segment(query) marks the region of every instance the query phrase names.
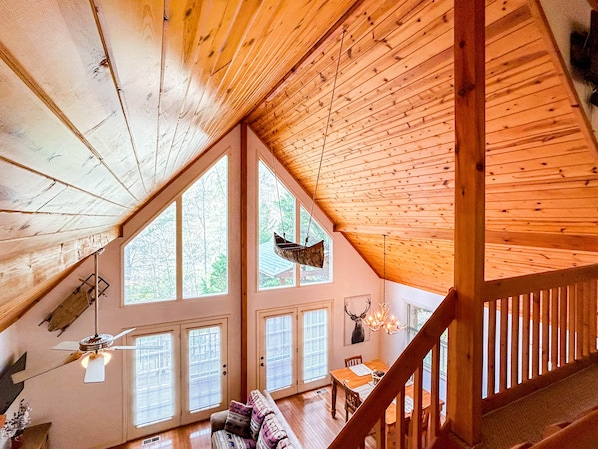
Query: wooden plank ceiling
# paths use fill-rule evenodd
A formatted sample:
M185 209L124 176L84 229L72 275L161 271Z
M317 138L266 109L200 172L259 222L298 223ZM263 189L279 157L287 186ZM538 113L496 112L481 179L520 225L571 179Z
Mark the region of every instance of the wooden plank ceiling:
M453 1L402 0L385 2L366 0L343 24L346 34L318 187L317 200L334 221L336 230L342 231L377 272L382 274L383 234L387 234L387 279L445 294L453 282L454 178L453 64ZM553 47L543 14L534 1L525 0L487 0L486 17L487 53L486 76L487 104L486 279L494 279L598 262L598 179L595 138L591 134ZM313 192L323 143L323 136L341 35L339 29L249 116L250 125L308 191Z
M339 75L316 200L377 273L382 274L382 234L387 234L387 278L443 294L452 284L453 242L453 12L451 0L315 0L307 2L268 0L199 1L145 0L0 0L0 330L5 328L82 259L119 235L119 226L192 160L244 119L309 192L314 191L341 34L345 30ZM598 183L596 145L550 39L541 11L533 0L487 0L487 278L491 279L598 262Z

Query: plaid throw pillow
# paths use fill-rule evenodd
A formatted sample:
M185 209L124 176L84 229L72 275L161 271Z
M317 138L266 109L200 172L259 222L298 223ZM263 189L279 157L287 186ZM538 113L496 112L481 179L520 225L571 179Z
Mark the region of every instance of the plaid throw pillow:
M259 433L257 441L256 449L275 449L280 441L287 436L286 430L283 430L278 420L274 414L268 414L265 418Z
M256 390L252 390L249 395L247 403L248 405L253 407L250 426L251 438L257 441L260 430L265 417L266 416L274 411L260 391Z
M225 423L224 430L238 435L244 438L250 438L250 425L253 407L233 400L230 404L228 414Z

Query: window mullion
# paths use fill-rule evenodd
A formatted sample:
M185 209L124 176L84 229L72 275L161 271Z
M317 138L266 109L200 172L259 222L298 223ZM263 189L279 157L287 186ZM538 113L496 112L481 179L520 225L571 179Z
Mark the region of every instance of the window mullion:
M182 232L183 224L183 206L182 195L179 195L176 199L176 296L176 300L182 300L183 296L183 230Z

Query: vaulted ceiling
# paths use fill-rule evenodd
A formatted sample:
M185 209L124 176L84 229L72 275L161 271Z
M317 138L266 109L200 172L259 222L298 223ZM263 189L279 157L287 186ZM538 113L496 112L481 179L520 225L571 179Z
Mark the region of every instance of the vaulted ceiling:
M0 330L6 327L82 259L118 236L119 226L181 170L238 123L245 120L310 194L318 182L316 201L373 268L382 275L382 235L387 235L386 278L440 293L452 286L454 213L453 13L452 0L315 0L308 2L269 0L198 1L148 0L30 0L0 2ZM493 279L598 262L598 183L596 142L551 37L543 13L536 0L487 0L487 94L486 278ZM339 52L342 50L328 133L323 144Z

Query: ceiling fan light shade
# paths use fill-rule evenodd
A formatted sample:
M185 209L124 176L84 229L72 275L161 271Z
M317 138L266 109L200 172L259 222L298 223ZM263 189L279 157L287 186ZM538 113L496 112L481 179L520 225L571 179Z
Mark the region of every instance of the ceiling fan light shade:
M82 360L82 365L87 366L86 369L84 379L84 383L90 383L103 382L105 379L105 366L109 361L111 357L111 354L104 352L100 352L98 353L92 353L90 354ZM86 361L85 365L84 365L84 361Z
M106 351L102 351L102 352L95 354L97 353L90 353L85 356L81 359L81 365L85 368L87 368L89 364L89 360L101 357L103 358L103 364L106 365L111 361L112 355L111 353Z

